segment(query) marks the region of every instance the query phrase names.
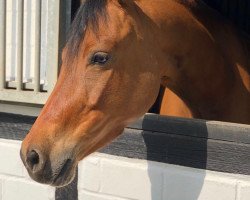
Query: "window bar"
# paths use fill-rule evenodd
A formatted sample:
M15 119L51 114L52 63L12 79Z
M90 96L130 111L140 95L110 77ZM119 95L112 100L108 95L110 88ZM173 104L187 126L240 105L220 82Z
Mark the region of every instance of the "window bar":
M35 20L35 58L34 75L34 91L36 92L40 92L41 88L40 87L40 54L41 34L41 0L36 0Z
M0 90L3 90L5 87L5 77L6 59L6 0L0 0L0 22L1 26L0 31Z
M47 41L49 45L47 48L48 48L47 55L48 60L47 61L47 68L51 71L47 74L48 84L48 93L51 93L56 83L56 82L58 75L58 57L59 51L58 53L59 43L59 31L60 11L60 5L62 5L62 2L57 0L53 0L47 1L49 3L48 10L48 19L51 19L47 21L48 30Z
M17 85L16 89L19 91L21 91L23 88L23 18L24 4L23 0L18 0L17 3L18 3L17 16L17 69L17 75L16 79Z

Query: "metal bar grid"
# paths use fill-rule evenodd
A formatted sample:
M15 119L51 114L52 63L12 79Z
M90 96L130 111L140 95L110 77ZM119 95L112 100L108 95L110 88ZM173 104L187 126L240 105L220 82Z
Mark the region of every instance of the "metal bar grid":
M0 33L0 101L16 102L38 104L44 104L49 95L52 91L55 85L58 76L59 70L61 52L66 37L66 33L69 27L71 16L71 1L62 0L38 0L34 1L26 0L0 0L0 22L1 26ZM45 80L41 78L45 71L41 72L42 67L47 69ZM6 69L10 71L9 66L12 69L10 78L7 79L7 73ZM24 77L27 70L30 70L30 76L28 79ZM29 66L33 69L27 69L27 58L29 62ZM29 30L31 24L33 32ZM26 20L30 20L29 24ZM32 40L32 44L28 42ZM9 61L13 59L13 63ZM14 78L12 78L14 72ZM13 43L13 38L15 39Z

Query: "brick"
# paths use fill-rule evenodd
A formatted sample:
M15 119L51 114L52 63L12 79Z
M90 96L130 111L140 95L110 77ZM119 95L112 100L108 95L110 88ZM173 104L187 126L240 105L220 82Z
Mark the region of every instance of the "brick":
M90 156L81 161L79 165L78 184L78 188L81 189L85 189L91 191L99 191L100 187L100 180L101 176L100 165L100 158L94 156Z
M11 141L7 140L2 140L1 138L0 143L0 155L1 161L0 170L0 174L6 174L16 176L24 176L23 173L23 164L21 160L19 155L20 149L20 142Z
M192 169L192 173L190 170L185 171L185 168L181 169L172 169L170 170L166 170L164 177L164 186L163 199L174 200L194 200L192 199L199 200L235 200L236 194L236 180L227 177L222 175L217 175L211 174L203 170Z
M146 162L133 159L127 159L125 162L120 159L102 159L102 172L101 188L100 192L103 193L118 196L124 198L128 198L140 200L150 200L152 199L157 200L161 200L162 188L162 168L156 165L152 162Z
M34 182L30 182L18 179L16 179L10 178L12 179L8 179L3 182L2 200L50 200L54 200L55 189L48 186L39 184Z
M238 187L238 194L239 192L238 196L238 199L235 200L249 200L250 198L250 181L246 181L244 182L239 182Z
M78 196L78 200L129 200L127 199L121 198L113 196L109 196L101 194L86 192L88 191L80 191Z

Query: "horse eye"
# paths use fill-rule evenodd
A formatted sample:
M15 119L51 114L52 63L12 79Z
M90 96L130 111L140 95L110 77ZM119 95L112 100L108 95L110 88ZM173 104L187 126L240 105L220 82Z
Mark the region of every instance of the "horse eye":
M109 59L109 55L107 53L103 52L98 52L94 54L91 59L91 63L94 64L104 65Z

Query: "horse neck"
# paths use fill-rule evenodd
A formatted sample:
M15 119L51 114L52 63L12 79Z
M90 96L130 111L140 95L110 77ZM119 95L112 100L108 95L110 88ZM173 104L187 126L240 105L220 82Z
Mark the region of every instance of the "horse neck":
M243 84L250 93L250 56L250 37L243 32L235 28L228 20L223 17L216 11L208 7L203 1L197 0L184 0L185 4L184 5L190 9L192 13L199 21L209 32L213 37L218 44L218 47L227 65L227 68L231 68L235 73L235 74L241 76L241 80L244 76ZM248 77L248 80L245 79Z
M244 69L248 68L245 53L234 29L228 22L222 23L218 23L223 19L217 13L198 1L189 0L184 5L178 0L166 1L171 2L169 6L170 9L175 8L177 13L171 11L166 7L166 13L171 12L173 18L175 17L176 23L172 24L167 21L164 24L165 17L160 23L162 27L162 33L159 39L162 52L164 52L161 59L167 59L168 65L163 66L163 83L180 97L198 117L209 119L213 119L238 122L250 122L250 118L247 112L250 108L250 77Z

